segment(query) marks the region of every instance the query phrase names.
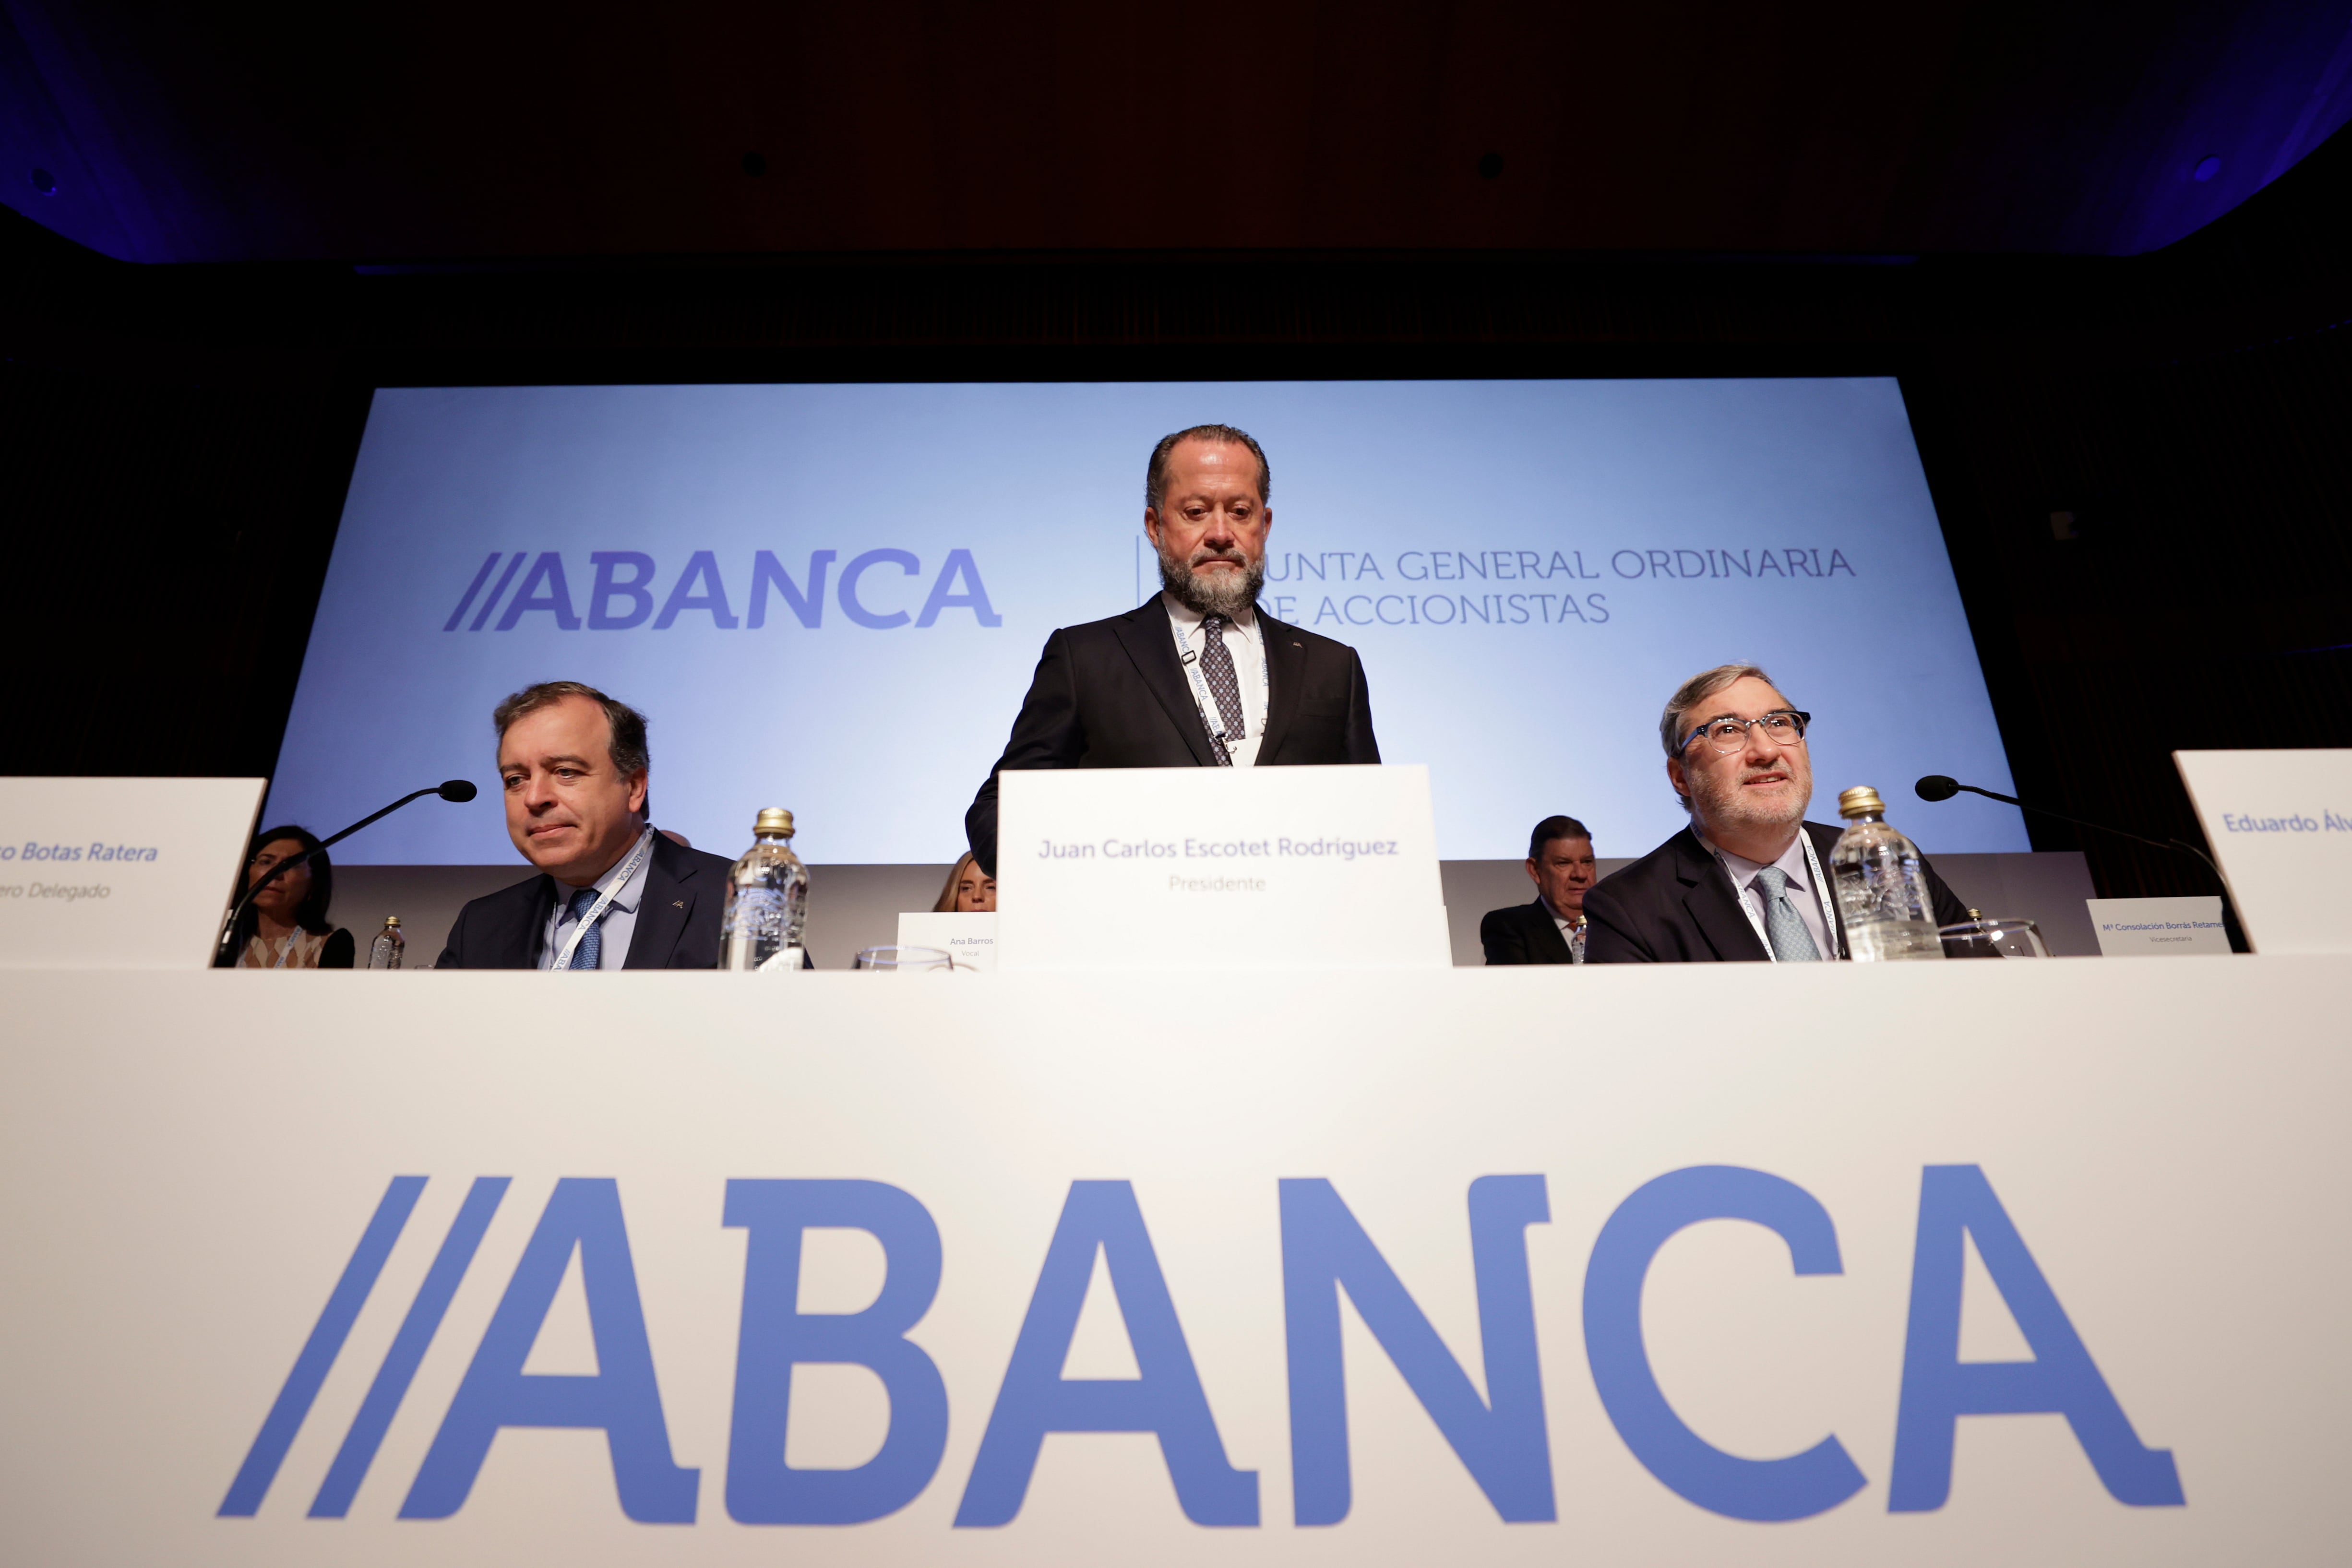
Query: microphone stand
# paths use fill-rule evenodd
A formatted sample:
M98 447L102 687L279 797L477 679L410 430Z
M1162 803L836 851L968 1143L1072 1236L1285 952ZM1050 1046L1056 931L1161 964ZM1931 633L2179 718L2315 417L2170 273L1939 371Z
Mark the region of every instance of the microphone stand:
M2238 918L2225 875L2205 850L2176 838L2161 841L2106 824L2085 820L1980 788L1954 781L1955 790L1969 792L2042 815L2160 849L2191 853L2209 866L2220 885L2225 934L2234 954L2252 951Z
M215 961L229 950L238 919L257 894L274 880L308 862L315 855L407 805L428 795L437 795L460 804L474 799L478 790L468 780L449 780L440 785L415 790L322 841L317 848L278 862L248 887L229 910L215 949Z

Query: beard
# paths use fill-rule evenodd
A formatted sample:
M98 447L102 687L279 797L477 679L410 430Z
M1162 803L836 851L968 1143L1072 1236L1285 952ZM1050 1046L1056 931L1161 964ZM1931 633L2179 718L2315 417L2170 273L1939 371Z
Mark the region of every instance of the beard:
M1788 774L1789 783L1777 798L1760 799L1744 788L1739 776L1722 776L1693 772L1686 775L1700 820L1737 829L1784 828L1801 822L1810 803L1811 779L1809 771L1801 771L1792 760L1786 760L1772 770Z
M1202 615L1217 614L1229 620L1254 604L1265 576L1263 559L1252 562L1239 553L1204 549L1195 551L1190 560L1179 559L1164 549L1160 552L1160 568L1162 586L1181 602ZM1239 572L1221 572L1202 576L1192 569L1216 559L1240 565Z

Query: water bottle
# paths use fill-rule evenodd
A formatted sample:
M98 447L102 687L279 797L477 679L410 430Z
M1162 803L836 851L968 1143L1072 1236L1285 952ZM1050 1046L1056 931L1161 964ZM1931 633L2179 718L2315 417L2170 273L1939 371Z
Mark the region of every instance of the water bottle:
M388 915L382 929L373 941L367 967L371 969L398 969L402 967L405 943L398 915Z
M1857 961L1941 959L1944 956L1921 855L1911 841L1884 821L1885 805L1874 787L1855 787L1840 793L1840 814L1849 824L1832 848L1831 872L1852 957Z
M754 843L732 867L723 916L721 967L728 969L794 973L803 967L803 935L806 908L808 871L789 845L795 828L791 811L771 807L757 813Z

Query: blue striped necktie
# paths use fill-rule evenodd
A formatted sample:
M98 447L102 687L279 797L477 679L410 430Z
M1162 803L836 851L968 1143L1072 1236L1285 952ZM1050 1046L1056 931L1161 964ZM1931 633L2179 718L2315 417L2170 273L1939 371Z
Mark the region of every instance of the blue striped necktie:
M577 944L569 967L572 970L593 970L599 967L601 956L601 916L596 924L588 926ZM598 890L593 885L575 890L569 902L569 909L574 922L585 919L599 897Z

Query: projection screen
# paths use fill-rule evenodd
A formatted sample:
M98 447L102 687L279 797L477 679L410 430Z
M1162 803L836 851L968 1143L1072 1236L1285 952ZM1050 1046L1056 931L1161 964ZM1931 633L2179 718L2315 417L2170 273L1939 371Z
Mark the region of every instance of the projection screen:
M1655 733L1664 699L1685 675L1729 660L1761 664L1813 718L1814 821L1833 821L1838 789L1871 783L1930 852L2027 849L2017 812L1971 797L1927 810L1910 799L1910 780L1937 771L2007 791L2011 774L1897 383L1883 379L578 386L380 389L366 426L271 793L268 816L329 831L416 784L463 775L486 786L482 807L400 813L337 850L352 863L514 862L497 807L491 708L507 692L544 678L590 682L650 716L654 819L722 854L740 851L761 806L793 809L804 857L817 862L946 862L962 851L962 813L1001 748L1048 632L1130 609L1159 585L1140 528L1147 455L1162 434L1205 421L1240 425L1264 444L1273 470L1265 610L1360 650L1383 758L1430 766L1444 858L1519 859L1535 821L1565 811L1591 824L1603 857L1643 854L1682 826Z

